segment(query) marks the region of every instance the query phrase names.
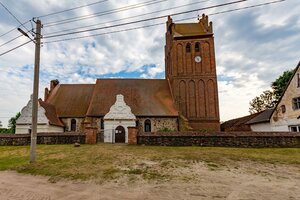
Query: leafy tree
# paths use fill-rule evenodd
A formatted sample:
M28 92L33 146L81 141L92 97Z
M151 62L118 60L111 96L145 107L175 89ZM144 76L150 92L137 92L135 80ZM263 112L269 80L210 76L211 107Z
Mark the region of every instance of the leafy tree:
M276 96L274 92L270 90L265 90L261 95L254 98L250 103L250 105L249 112L252 114L263 111L267 109L271 108L275 106L277 101L276 100Z
M11 132L11 133L15 133L16 126L16 122L19 117L20 117L21 113L19 111L14 118L13 116L9 121L8 127L10 128Z
M0 121L0 128L2 128L2 121Z
M268 90L264 91L261 95L256 97L249 102L250 106L249 111L251 114L255 113L260 112L266 109L275 107L276 104L286 88L288 83L294 72L294 70L290 70L286 71L275 80L271 85L272 90Z
M294 72L294 70L290 70L286 71L273 82L272 82L271 86L274 91L275 95L277 100L280 100L279 99L283 93L288 83Z

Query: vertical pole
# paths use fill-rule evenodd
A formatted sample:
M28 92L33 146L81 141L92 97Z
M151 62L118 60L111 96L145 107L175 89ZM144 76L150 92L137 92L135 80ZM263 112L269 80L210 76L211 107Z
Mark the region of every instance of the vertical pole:
M34 73L33 91L32 106L32 129L31 136L30 155L30 163L34 163L36 159L36 153L37 133L37 128L38 108L38 102L39 82L39 76L40 56L40 48L41 30L42 26L40 20L37 20L36 25L36 34L34 39L35 41L35 54Z

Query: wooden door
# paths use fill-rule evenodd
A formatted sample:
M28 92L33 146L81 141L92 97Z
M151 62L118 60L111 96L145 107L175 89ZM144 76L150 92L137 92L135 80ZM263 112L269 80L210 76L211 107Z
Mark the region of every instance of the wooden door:
M118 126L115 130L115 143L125 143L125 130L123 126Z

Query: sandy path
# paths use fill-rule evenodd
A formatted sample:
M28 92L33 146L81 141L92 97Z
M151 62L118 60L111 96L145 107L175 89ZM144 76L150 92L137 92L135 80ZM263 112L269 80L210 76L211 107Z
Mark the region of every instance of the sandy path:
M26 175L10 171L0 172L0 200L55 200L57 199L68 200L90 199L92 200L101 199L180 199L189 199L193 200L210 199L222 199L235 200L239 199L248 200L258 199L265 200L273 199L283 200L287 199L289 200L300 199L300 174L299 169L291 167L262 167L260 170L248 168L243 170L235 169L210 170L202 165L196 165L186 171L192 170L196 178L193 182L185 181L181 181L163 182L158 184L139 181L135 183L129 183L123 180L118 180L114 182L98 185L91 182L88 183L64 181L60 181L56 183L50 183L47 177ZM250 166L255 168L257 166ZM182 173L185 173L183 169Z

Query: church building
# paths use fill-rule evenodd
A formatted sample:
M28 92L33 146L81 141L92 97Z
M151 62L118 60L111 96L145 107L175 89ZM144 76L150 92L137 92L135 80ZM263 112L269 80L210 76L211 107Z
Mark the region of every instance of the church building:
M128 127L137 127L139 132L178 131L203 130L220 131L219 117L218 93L213 31L212 22L208 22L208 16L203 15L198 23L173 23L171 17L168 18L167 24L165 52L165 79L97 79L95 84L60 84L58 80L51 81L50 88L46 88L44 99L39 101L43 113L39 114L51 130L83 132L86 124L97 128L98 132L104 132L104 142L128 142ZM21 116L31 116L30 109L22 109ZM17 123L17 130L21 129L22 123ZM54 118L56 123L50 123Z

